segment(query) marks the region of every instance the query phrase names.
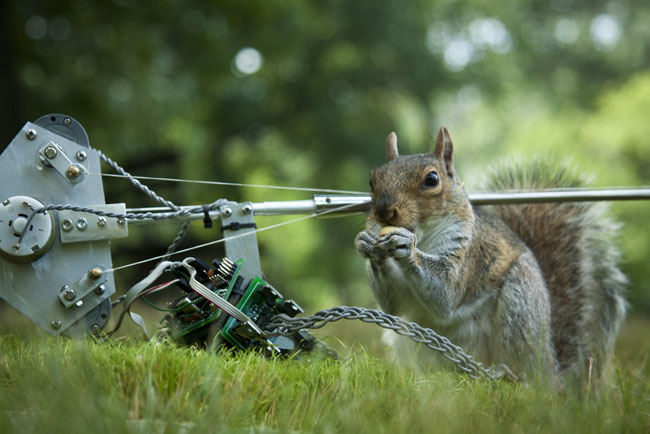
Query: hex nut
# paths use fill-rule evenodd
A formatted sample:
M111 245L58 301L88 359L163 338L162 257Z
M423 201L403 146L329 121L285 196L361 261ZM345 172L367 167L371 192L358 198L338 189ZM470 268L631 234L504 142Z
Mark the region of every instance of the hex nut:
M45 156L49 159L53 159L57 157L58 152L55 146L47 146L44 150L43 152Z
M70 289L66 289L63 294L64 299L68 301L73 301L76 297L76 293L74 290Z

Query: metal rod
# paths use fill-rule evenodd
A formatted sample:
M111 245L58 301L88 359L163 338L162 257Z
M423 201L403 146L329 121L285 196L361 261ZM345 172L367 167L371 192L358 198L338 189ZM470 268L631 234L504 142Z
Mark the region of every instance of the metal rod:
M650 200L650 188L626 188L624 189L591 189L544 191L512 192L476 193L468 195L470 200L473 205L496 205L565 202L606 201Z
M544 191L474 193L467 195L470 201L474 206L491 205L526 204L564 202L607 201L650 200L650 188L626 188L624 189L592 189ZM370 210L371 196L339 195L315 195L312 200L276 201L253 203L253 214L258 216L309 214L326 211L330 211L343 206L349 206L340 212L333 211L327 215L366 212ZM128 213L161 212L169 212L168 208L163 207L127 208ZM174 220L184 221L191 220L203 220L203 212L180 217ZM153 220L129 220L129 225L148 223ZM219 218L220 212L216 210L210 212L210 218ZM195 209L196 205L191 206L183 206L180 208Z

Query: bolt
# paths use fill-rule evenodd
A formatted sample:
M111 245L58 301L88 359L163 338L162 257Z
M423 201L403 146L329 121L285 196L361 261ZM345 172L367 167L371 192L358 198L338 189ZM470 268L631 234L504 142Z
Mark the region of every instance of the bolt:
M105 292L105 285L99 285L95 290L95 294L98 295L103 295Z
M37 136L38 132L34 129L28 129L26 133L26 137L30 140L34 140Z
M75 165L72 165L67 168L66 172L66 176L70 179L74 179L78 177L81 173L81 171L79 167Z
M1 203L5 206L8 206L10 203L11 202L7 199L6 199Z
M122 226L126 223L125 219L123 218L119 218L117 221L118 224Z
M224 207L222 211L222 215L225 217L230 217L232 214L232 209L228 207Z
M71 231L73 227L73 223L71 219L64 219L61 224L62 230L66 232L67 232Z
M65 118L64 119L64 124L66 125L70 125L71 121L71 119L67 117Z
M102 269L98 267L95 267L91 269L88 274L91 279L98 279L103 275L103 271Z
M93 324L90 328L91 332L96 335L99 334L99 333L101 330L100 326L97 324Z
M100 227L102 227L106 226L107 222L105 218L100 216L97 220L97 225Z
M50 324L53 329L57 330L61 327L62 323L61 320L52 320Z
M87 229L88 225L88 223L86 219L85 218L81 218L77 220L76 225L76 226L79 231L83 231Z
M49 159L54 159L57 155L58 154L57 150L55 146L47 146L44 151L44 155Z
M86 152L84 151L79 151L76 153L76 157L78 161L82 162L86 160L87 156Z
M253 209L251 205L244 205L242 209L245 215L246 214L250 214L253 210Z
M69 289L69 288L64 290L63 295L64 299L68 301L73 301L76 297L76 293L73 289Z

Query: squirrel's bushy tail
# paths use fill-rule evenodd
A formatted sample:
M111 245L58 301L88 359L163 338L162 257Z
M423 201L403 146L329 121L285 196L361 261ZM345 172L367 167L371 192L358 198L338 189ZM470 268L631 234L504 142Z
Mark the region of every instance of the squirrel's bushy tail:
M591 374L597 378L609 362L619 328L625 316L626 304L623 294L627 280L618 267L620 255L614 240L620 225L607 216L607 204L591 202L569 202L564 203L509 205L494 206L496 211L510 228L528 245L536 257L543 273L552 302L551 326L555 348L561 371L565 374L582 374L591 368ZM563 165L549 160L536 159L526 164L510 164L495 171L488 181L489 188L496 191L505 190L565 188L583 188L584 183L580 176Z

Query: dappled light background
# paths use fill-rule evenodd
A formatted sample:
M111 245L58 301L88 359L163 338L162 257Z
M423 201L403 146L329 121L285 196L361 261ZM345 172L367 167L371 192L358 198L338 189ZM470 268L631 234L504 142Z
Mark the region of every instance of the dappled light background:
M502 160L552 154L590 176L594 186L634 186L650 184L650 8L647 0L594 1L564 0L504 1L500 2L423 0L413 2L309 1L162 1L8 0L2 4L0 39L2 50L1 146L8 144L23 124L51 112L70 114L84 125L92 143L135 175L367 191L369 170L384 162L384 139L391 130L398 133L401 153L428 152L439 127L446 124L454 140L457 165L469 191L482 191L481 176ZM353 238L363 225L363 216L301 222L258 235L267 280L310 312L342 304L375 307L361 260L353 249ZM632 309L650 314L650 246L649 203L613 203L612 210L624 224L621 241L625 271L629 277ZM222 197L242 201L266 201L310 198L306 193L262 189L151 182L150 187L177 204L202 204ZM161 254L179 229L174 223L133 227L127 240L112 243L114 266ZM155 205L124 180L104 179L107 202L125 202L129 208ZM181 246L186 247L218 238L219 231L195 223ZM115 273L121 293L151 270L149 264ZM218 248L207 248L194 253L206 260L222 255ZM259 227L287 219L259 217Z

